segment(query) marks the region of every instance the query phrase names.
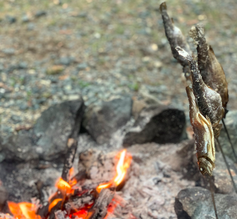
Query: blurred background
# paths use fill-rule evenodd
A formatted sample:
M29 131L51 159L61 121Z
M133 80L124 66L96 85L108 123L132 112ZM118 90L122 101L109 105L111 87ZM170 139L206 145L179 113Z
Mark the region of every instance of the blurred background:
M188 111L188 103L184 86L181 67L172 56L169 45L165 36L159 6L162 1L152 0L84 0L77 1L67 0L0 0L0 105L1 135L6 135L22 128L30 128L43 110L53 104L68 100L76 99L82 94L87 106L92 106L121 94L128 93L136 97L147 95L152 96L163 104L171 103ZM207 39L212 46L218 59L224 68L229 85L229 109L237 109L237 77L236 73L237 47L237 4L235 0L217 0L213 1L195 0L167 1L168 11L177 26L181 28L185 36L188 36L188 32L192 25L201 22L205 27Z

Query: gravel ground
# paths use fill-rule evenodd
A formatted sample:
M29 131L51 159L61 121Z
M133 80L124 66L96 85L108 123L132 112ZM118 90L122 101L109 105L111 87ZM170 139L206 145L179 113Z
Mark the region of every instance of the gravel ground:
M23 126L31 126L39 116L42 111L52 104L67 100L76 99L81 93L87 105L99 104L101 100L107 100L122 93L130 93L134 95L149 93L162 102L167 103L171 102L176 105L182 107L187 111L187 101L180 67L171 55L170 49L164 33L161 17L158 9L161 2L140 0L136 1L132 0L126 1L121 0L111 1L102 0L72 1L62 1L58 0L50 1L42 0L40 6L37 1L24 0L20 1L9 0L0 2L1 13L0 20L1 24L0 35L0 108L1 130L2 135L8 134ZM236 109L237 83L235 72L235 61L237 57L237 26L235 25L237 4L234 0L225 1L185 1L167 1L170 15L186 35L192 25L199 22L203 23L207 33L207 37L226 73L229 84L229 93L230 97L229 108Z

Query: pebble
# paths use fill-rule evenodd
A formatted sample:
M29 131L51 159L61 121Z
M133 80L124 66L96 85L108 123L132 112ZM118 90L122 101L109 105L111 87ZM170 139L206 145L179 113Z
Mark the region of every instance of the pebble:
M6 48L1 51L7 55L14 55L16 51L15 50L14 48Z
M74 61L74 58L72 57L62 57L58 60L57 60L55 64L68 66L69 65Z
M21 21L24 23L31 21L30 20L29 16L26 14L22 16Z
M24 102L19 105L19 109L23 111L28 109L29 108L27 104L27 103Z
M53 66L48 68L46 73L49 75L53 75L60 74L64 69L65 68L61 65L55 65Z
M79 70L83 70L87 68L88 67L87 63L81 63L77 65L77 69Z
M30 22L27 26L27 30L30 31L34 30L36 27L36 25L34 23Z
M6 21L10 23L11 24L15 23L17 21L16 17L9 15L6 16Z
M13 122L18 123L22 121L22 118L20 116L16 115L12 115L11 118L13 121Z
M47 12L43 10L40 10L35 13L35 17L38 18L44 16L48 15L47 14Z

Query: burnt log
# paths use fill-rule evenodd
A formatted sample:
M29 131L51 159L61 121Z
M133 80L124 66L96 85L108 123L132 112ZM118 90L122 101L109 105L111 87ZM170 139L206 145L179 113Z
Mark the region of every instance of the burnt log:
M93 215L89 218L92 219L102 219L106 216L107 212L107 208L110 203L112 200L114 196L114 192L113 192L108 189L104 189L100 192L99 196L90 212L93 212Z

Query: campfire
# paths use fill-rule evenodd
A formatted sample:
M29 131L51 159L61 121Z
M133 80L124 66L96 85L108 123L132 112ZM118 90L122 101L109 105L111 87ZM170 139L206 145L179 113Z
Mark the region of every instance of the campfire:
M42 219L46 218L53 219L51 218L61 219L65 218L80 219L107 218L113 211L119 203L120 201L115 195L117 189L124 183L132 158L130 154L128 154L126 150L123 150L116 155L112 159L115 164L115 168L111 168L111 175L115 176L108 181L106 181L104 177L100 178L93 178L92 174L96 167L101 168L96 157L100 159L103 157L105 161L110 160L114 153L105 155L90 150L80 154L82 166L85 166L75 175L72 167L69 172L68 182L60 177L56 182L55 186L58 190L49 197L48 201L45 206L43 203L31 203L25 202L17 203L8 201L9 214L4 215L1 219L13 218L10 215L17 219Z

